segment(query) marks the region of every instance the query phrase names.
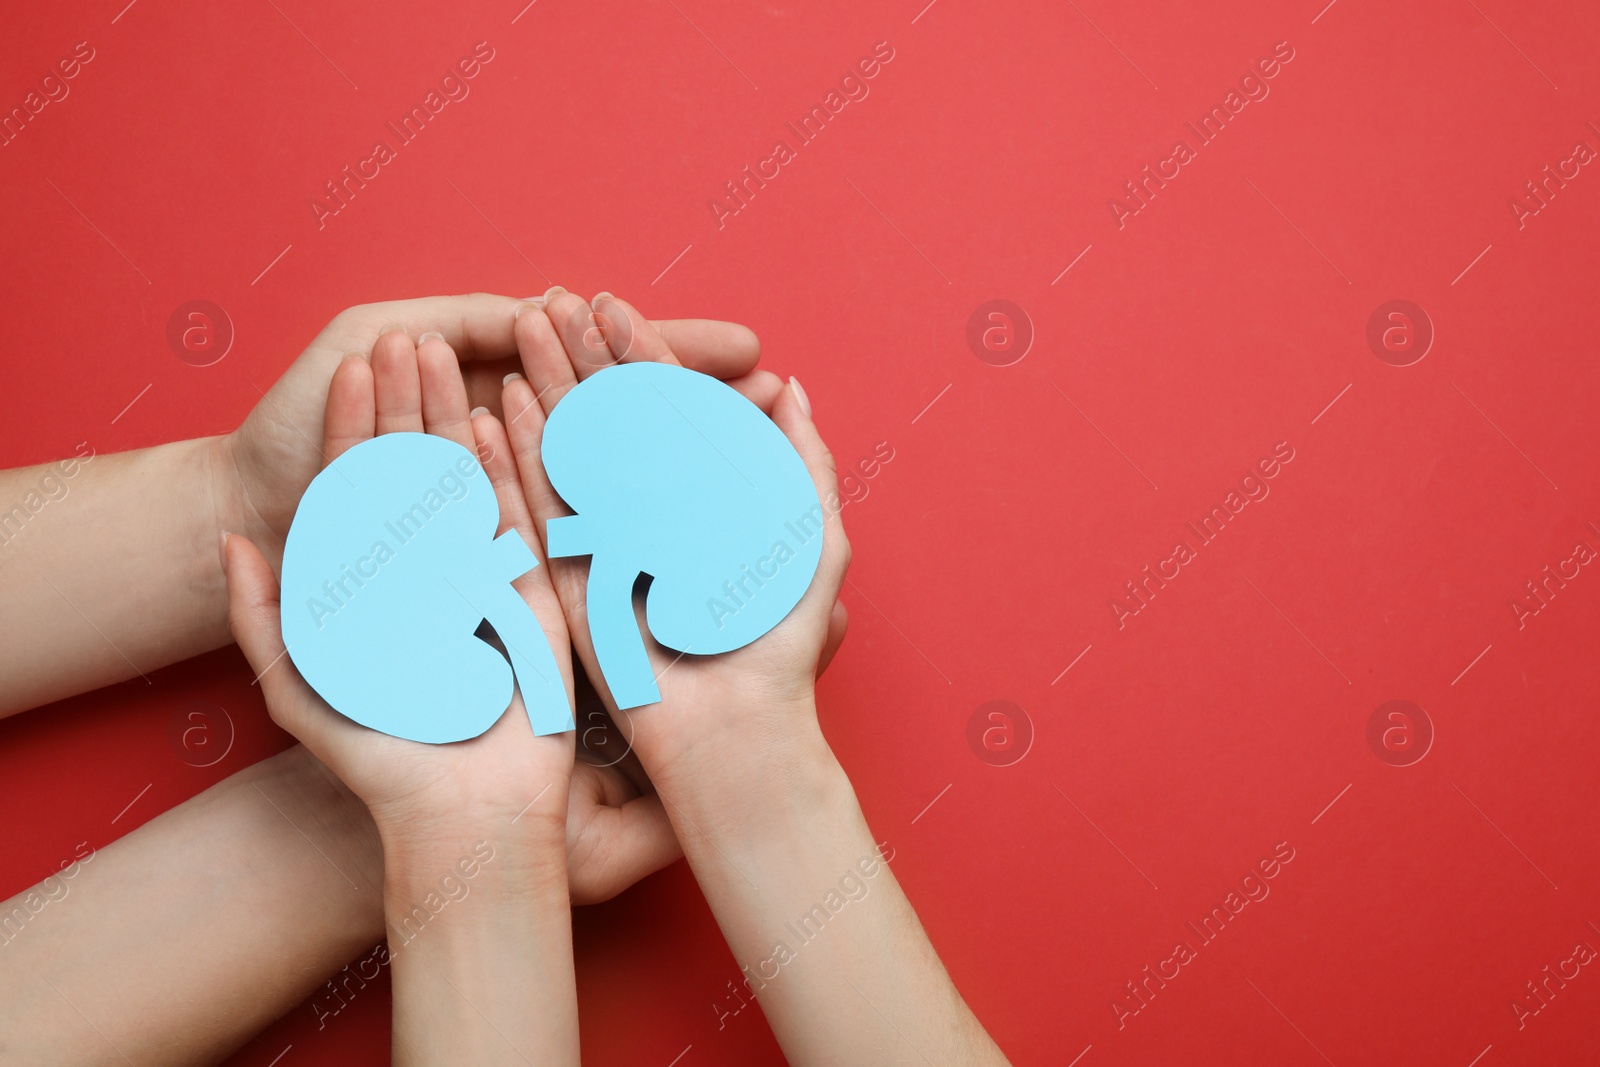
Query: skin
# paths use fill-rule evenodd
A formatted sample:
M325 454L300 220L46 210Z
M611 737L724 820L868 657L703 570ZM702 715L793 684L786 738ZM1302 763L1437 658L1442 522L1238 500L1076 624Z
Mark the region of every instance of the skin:
M850 786L817 726L812 682L843 636L845 617L835 599L850 555L835 508L828 507L822 564L809 594L782 625L748 649L699 662L654 649L664 701L632 716L637 754L660 788L675 832L724 932L791 1063L852 1062L1005 1062L954 988L872 839ZM97 855L72 884L97 894L95 907L45 910L27 928L47 932L42 920L76 916L74 925L26 943L0 975L0 1034L29 1061L121 1062L124 1049L139 1063L213 1060L259 1026L262 1006L295 980L259 975L265 963L279 963L288 940L321 976L352 954L337 947L373 900L371 873L348 880L321 857L261 893L267 931L242 930L227 916L212 916L218 933L275 948L245 965L201 939L187 939L185 964L156 961L175 986L122 979L132 968L105 974L103 948L120 945L135 959L134 918L181 923L207 906L207 863L183 869L196 830L223 824L186 804ZM565 510L544 480L536 455L544 416L567 388L608 361L593 342L600 335L614 359L689 359L671 330L656 331L620 300L596 298L602 331L572 328L590 314L582 298L552 290L545 304L525 303L510 330L528 376L504 384L509 444L536 527ZM482 882L492 922L457 913L458 926L428 925L442 955L415 969L407 988L420 991L429 973L459 977L469 992L460 999L482 1016L499 1019L502 1005L472 983L474 973L497 974L488 956L505 937L549 947L560 935L506 899L522 881L537 900L557 891L536 877L556 851L548 838L532 834L507 848L507 882ZM462 845L505 808L488 802L470 826L400 818L406 795L433 812L423 793L376 791L369 846L386 824L398 844L379 861L392 878L377 925L415 905L445 861L460 862ZM834 490L832 462L815 431L803 391L757 375L736 377L738 387L771 414L805 459L825 502ZM852 871L867 888L786 959L774 965L772 946ZM558 560L547 566L580 661L597 676L582 610L583 561ZM230 537L234 579L267 604L272 554ZM462 1005L399 999L396 1010L432 1026L464 1028ZM564 1011L551 971L522 972L523 987ZM347 891L353 905L325 928L304 918ZM169 894L125 892L130 873L154 883L174 872ZM242 855L222 878L276 878ZM426 1034L403 1038L397 1017L396 1054L427 1055ZM177 831L160 849L143 849L135 839L152 826ZM161 1017L177 996L192 1006L186 1028ZM551 1055L569 1055L575 1045L557 1025ZM506 1056L508 1043L469 1045L483 1057ZM304 755L330 789L335 780L321 762ZM315 845L325 828L314 824L298 841ZM296 827L310 811L275 812ZM329 421L341 410L334 390L326 394ZM281 447L292 436L285 418L273 442ZM78 1007L92 989L93 1025ZM264 792L237 776L223 786ZM273 528L258 504L251 503L265 530ZM304 797L325 819L329 806ZM34 978L59 978L47 992Z
M40 911L0 952L0 1061L96 1063L192 1063L218 1060L315 991L327 977L385 937L382 847L367 806L305 748L297 745L174 808L96 854L70 881L71 896ZM337 315L232 434L77 462L68 478L54 465L0 472L0 501L22 503L48 473L66 487L16 529L0 527L0 580L8 609L0 614L0 716L140 675L230 642L226 589L218 543L222 529L243 534L276 562L298 497L322 463L323 424L351 411L331 384L347 353L367 354L386 331L399 339L437 331L461 360L467 397L498 398L500 379L519 365L513 329L517 299L481 294L361 306ZM565 835L571 900L601 901L676 858L679 846L638 760L604 758L571 769ZM660 323L693 363L769 407L782 383L754 367L760 346L745 327L698 319ZM439 418L460 423L471 409L455 401ZM0 906L0 917L22 905L31 889Z
M67 495L24 517L21 532L0 525L0 586L6 589L8 611L0 614L0 717L144 674L232 642L226 619L226 589L215 545L222 529L246 535L276 567L298 499L324 462L321 446L330 382L346 354L368 354L385 332L438 333L462 361L468 397L495 395L505 374L518 369L512 317L520 302L508 297L479 294L364 305L340 313L271 387L237 430L227 435L180 442L122 454L95 456L63 481ZM720 377L769 407L782 385L775 376L754 369L760 345L744 326L700 320L675 320L659 324L697 369ZM6 509L23 502L50 470L45 466L0 472L0 501Z
M382 935L381 887L383 859L371 818L332 774L299 745L238 773L97 852L64 883L65 895L38 911L0 951L0 1063L97 1065L217 1063L310 994L334 971L368 950ZM28 895L63 881L66 870L0 906L8 916Z
M393 987L393 1061L398 1065L450 1062L577 1064L579 1048L565 849L566 804L574 760L574 733L534 736L519 695L486 734L457 744L427 745L386 735L355 724L327 707L283 656L278 583L265 556L242 536L230 536L224 545L233 631L261 681L270 712L360 797L375 820L383 851L383 906ZM501 505L500 533L514 528L529 545L538 545L502 425L485 410L469 416L466 390L455 355L438 334L427 334L415 348L407 336L394 331L380 338L370 365L356 357L341 363L330 388L328 460L375 434L428 430L478 452ZM512 583L539 620L561 667L570 704L573 688L565 619L542 565Z
M787 1059L798 1066L861 1062L999 1064L1007 1061L957 992L870 832L847 776L830 750L817 722L814 681L842 635L845 619L837 598L851 554L840 520L835 465L811 418L809 399L793 378L770 409L771 417L802 456L825 508L824 542L820 567L805 597L777 628L744 649L713 657L681 657L648 641L663 700L631 713L635 749L663 800L689 863L748 982L739 994L758 998ZM630 306L608 294L597 295L593 310L604 331L610 354L596 351L594 335L565 327L588 318L591 307L571 293L551 291L542 315L519 315L515 332L528 378L507 380L503 400L511 445L537 527L568 512L545 477L537 456L544 420L570 388L614 359L677 362L672 345ZM584 610L585 559L555 559L548 566L578 656L591 678L599 678ZM825 910L803 942L790 927L820 903Z

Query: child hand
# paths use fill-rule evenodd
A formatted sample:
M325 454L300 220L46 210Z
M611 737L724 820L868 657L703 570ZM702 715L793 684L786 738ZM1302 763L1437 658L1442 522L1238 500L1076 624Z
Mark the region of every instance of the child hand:
M261 553L243 536L233 536L224 545L230 588L230 614L238 641L258 673L274 719L299 738L365 801L385 834L407 827L424 827L445 814L551 822L573 852L573 898L581 902L604 899L677 857L676 844L659 802L616 769L587 768L573 779L573 735L533 736L519 694L508 713L481 737L454 745L426 746L366 730L329 709L283 657L275 578ZM326 406L325 454L328 461L376 433L425 430L473 449L480 456L501 505L501 530L517 528L530 547L538 548L503 427L491 414L471 414L457 357L436 334L416 348L405 334L391 332L378 339L370 364L359 358L347 358L333 375ZM572 687L566 629L544 565L513 582L538 617L563 672L569 697Z
M789 1063L858 1063L869 1048L875 1062L1004 1064L1006 1060L961 999L888 865L893 852L875 840L844 771L828 748L817 721L812 684L843 636L845 616L836 601L851 554L840 523L835 467L812 422L805 393L758 371L740 389L771 415L805 462L823 506L823 545L817 570L801 602L773 629L743 649L715 656L676 655L650 641L642 611L636 610L662 699L623 717L632 724L635 749L666 802L690 866L743 973L745 990L756 996ZM515 333L529 380L508 379L503 403L524 489L540 529L568 511L551 487L539 459L545 417L574 384L618 360L676 362L670 345L626 304L607 295L590 306L571 294L551 294L541 314L524 306ZM552 579L566 613L571 637L588 674L604 690L588 630L585 593L587 560L552 559Z
M614 713L632 724L635 748L654 781L669 798L747 773L762 774L794 746L813 754L821 743L812 700L813 681L843 638L846 618L837 598L850 557L839 516L833 462L816 431L800 393L759 370L735 386L771 415L805 460L825 509L822 559L809 591L777 628L744 649L712 657L681 656L647 640L662 701L630 713L618 713L605 688L589 636L585 596L589 561L581 558L551 560L549 566L581 662ZM528 379L508 378L502 402L522 484L542 537L547 520L571 513L552 489L539 458L544 421L568 389L617 360L679 363L672 348L654 327L625 302L605 294L594 309L573 293L552 293L541 309L525 304L514 331Z
M527 1062L578 1062L577 1013L566 864L568 794L574 768L574 733L535 736L519 690L488 731L466 741L431 746L370 730L334 712L284 659L278 585L264 556L242 536L222 543L234 634L260 676L273 718L296 735L365 802L377 826L384 855L383 905L392 982L392 1045L395 1063L507 1062L505 1045ZM454 353L439 335L425 335L419 350L404 333L380 336L369 365L358 357L344 360L330 382L325 439L330 459L376 434L424 430L475 450L495 491L500 513L499 534L513 528L530 546L537 544L503 428L491 414L469 411L466 388ZM571 657L564 622L544 565L512 581L540 623L570 708L572 697Z
M534 737L517 695L510 714L504 715L482 736L460 744L431 746L403 740L361 727L330 710L282 657L277 583L263 555L243 537L230 537L224 547L230 587L230 614L239 643L258 672L274 719L295 735L367 803L381 831L460 811L510 818L544 790L549 800L527 813L527 818L560 816L556 825L564 837L567 782L572 771L572 736ZM470 419L464 385L452 352L441 340L427 339L420 355L406 336L392 332L379 340L371 367L357 358L344 361L330 385L327 448L330 461L374 433L427 430L478 452L501 504L501 529L528 524L527 507L504 489L515 484L514 468L497 421L485 415ZM567 636L542 565L514 583L539 618L560 665L566 660ZM570 698L572 679L563 677Z

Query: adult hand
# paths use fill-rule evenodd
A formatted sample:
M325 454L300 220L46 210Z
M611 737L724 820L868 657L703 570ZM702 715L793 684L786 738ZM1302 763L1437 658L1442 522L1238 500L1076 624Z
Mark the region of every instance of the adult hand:
M350 353L369 353L382 335L398 331L413 339L435 331L461 360L470 404L500 411L500 383L506 373L518 369L513 317L520 300L491 294L471 294L359 305L339 313L267 392L238 429L217 441L213 491L219 528L247 536L276 565L301 494L328 459L319 447L323 435L325 404L335 371ZM652 324L671 342L686 366L734 382L749 375L759 359L759 342L750 330L734 323L691 319Z

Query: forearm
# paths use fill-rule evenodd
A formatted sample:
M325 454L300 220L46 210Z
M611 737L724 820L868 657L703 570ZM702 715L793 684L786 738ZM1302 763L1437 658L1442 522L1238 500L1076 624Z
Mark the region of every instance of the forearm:
M79 456L39 467L0 472L0 589L4 589L4 610L0 614L0 717L129 678L145 676L163 666L229 643L225 588L218 559L216 498L226 485L216 438L204 438L119 454Z
M663 790L686 855L742 971L740 996L757 996L788 1061L798 1067L849 1062L961 1065L1006 1062L955 988L888 865L894 852L874 841L849 782L814 724L790 740L749 745L743 765L697 775L694 789Z
M382 861L377 835L363 805L298 746L239 773L91 855L68 880L57 874L29 892L51 902L17 922L14 909L29 910L26 892L0 906L11 920L0 948L0 1062L110 1064L177 1064L218 1060L312 993L327 977L383 937L380 884Z
M516 824L503 817L488 821L454 820L449 826L385 834L385 912L393 989L393 1058L396 1065L455 1062L478 1064L578 1064L579 1048L570 912L561 829L532 819Z

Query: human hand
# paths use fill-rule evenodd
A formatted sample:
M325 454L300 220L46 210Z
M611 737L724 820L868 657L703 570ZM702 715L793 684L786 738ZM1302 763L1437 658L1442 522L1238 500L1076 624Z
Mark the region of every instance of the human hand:
M510 709L482 736L454 745L423 745L364 728L330 710L289 664L274 661L283 654L277 584L265 559L245 537L228 537L222 546L230 583L230 616L237 639L259 673L273 718L295 735L366 803L381 831L429 821L442 813L479 812L487 817L516 814L537 791L558 787L554 803L542 806L544 818L559 815L558 827L564 835L566 786L571 773L573 737L566 734L534 737L518 693ZM515 496L515 471L498 422L488 415L470 416L464 382L453 353L441 339L425 337L420 354L406 335L395 332L380 337L369 365L358 357L344 360L329 385L325 450L331 464L344 452L378 433L427 431L477 451L499 499L502 530L519 525L531 535L526 507ZM572 687L565 627L543 566L512 583L538 618L553 651L569 703Z
M426 746L367 730L331 711L282 657L275 578L256 547L239 535L226 543L234 632L261 679L274 719L297 736L367 804L383 833L420 828L448 813L523 819L526 806L548 786L553 794L526 811L556 821L571 854L572 897L579 902L602 900L677 857L678 849L660 805L640 775L630 779L622 769L587 766L573 774L573 735L533 738L519 695L508 712L483 736L456 745ZM538 547L502 426L491 414L471 411L460 365L448 344L436 336L426 337L419 350L403 333L389 332L377 340L370 365L358 356L343 361L330 380L323 451L330 461L376 433L425 430L477 451L499 499L503 530L516 527L530 547ZM541 566L513 583L536 613L556 656L570 700L572 684L565 626L545 568Z
M846 619L837 599L851 555L842 529L834 464L810 417L809 402L795 380L783 387L774 380L761 387L759 403L796 448L812 478L823 508L823 545L817 570L802 600L776 627L743 649L714 656L676 655L651 641L640 600L633 604L662 699L621 716L632 725L634 748L666 803L695 877L788 1062L799 1065L856 1062L866 1047L883 1063L1005 1064L1004 1058L955 989L871 832L848 778L821 735L814 700L814 680L843 638ZM624 302L602 295L593 309L610 353L584 344L591 309L571 294L550 295L543 315L523 311L515 332L529 380L507 379L504 402L511 444L538 529L568 512L545 475L539 456L545 418L576 383L618 360L674 361L671 347ZM586 560L551 559L551 573L580 661L604 691L586 621ZM805 915L793 949L773 931L794 929L792 916ZM832 884L849 893L850 913L836 890L816 904L818 888ZM823 923L844 925L844 932L819 937Z
M632 725L634 747L662 794L671 798L715 780L726 782L742 768L761 774L752 759L756 754L781 760L792 744L814 754L821 745L812 696L813 682L842 641L847 619L837 597L850 556L840 520L833 462L812 424L804 394L765 372L756 372L741 391L771 416L804 458L825 508L823 559L808 592L779 626L749 647L714 657L681 656L647 640L661 695L660 703L620 714L606 691L589 635L585 595L589 563L582 558L550 560L551 578L565 611L576 652L614 714ZM624 301L602 293L594 308L574 294L552 291L542 308L527 308L518 317L514 332L528 378L507 378L502 403L523 487L542 536L550 519L571 513L551 487L539 457L545 419L571 387L617 361L679 362L666 338Z
M577 1011L572 956L566 847L568 792L574 766L574 733L535 735L519 684L508 707L485 733L454 744L428 745L369 730L331 710L306 684L284 657L277 586L266 559L243 537L223 538L234 633L262 679L270 711L364 801L377 827L384 855L383 906L393 990L392 1047L396 1064L435 1063L462 1056L471 1062L506 1062L506 1044L523 1059L531 1051L542 1062L577 1062ZM472 412L456 355L440 336L425 333L419 348L402 332L380 336L369 364L358 357L344 359L329 384L325 442L330 461L377 434L425 431L476 450L500 507L497 535L511 529L531 547L536 541L502 425L486 411ZM572 705L571 659L565 626L544 565L511 583L537 618L550 653L543 670L559 673L559 698Z
M493 415L500 412L500 383L505 374L517 369L513 325L517 299L489 294L471 294L359 305L339 313L262 397L238 430L213 442L212 491L219 529L245 535L276 565L299 498L327 461L320 448L330 382L342 361L351 353L368 354L382 335L399 330L413 339L437 331L460 358L470 405L485 406ZM671 341L687 366L736 383L749 376L759 357L759 343L749 329L733 323L690 319L653 324Z

